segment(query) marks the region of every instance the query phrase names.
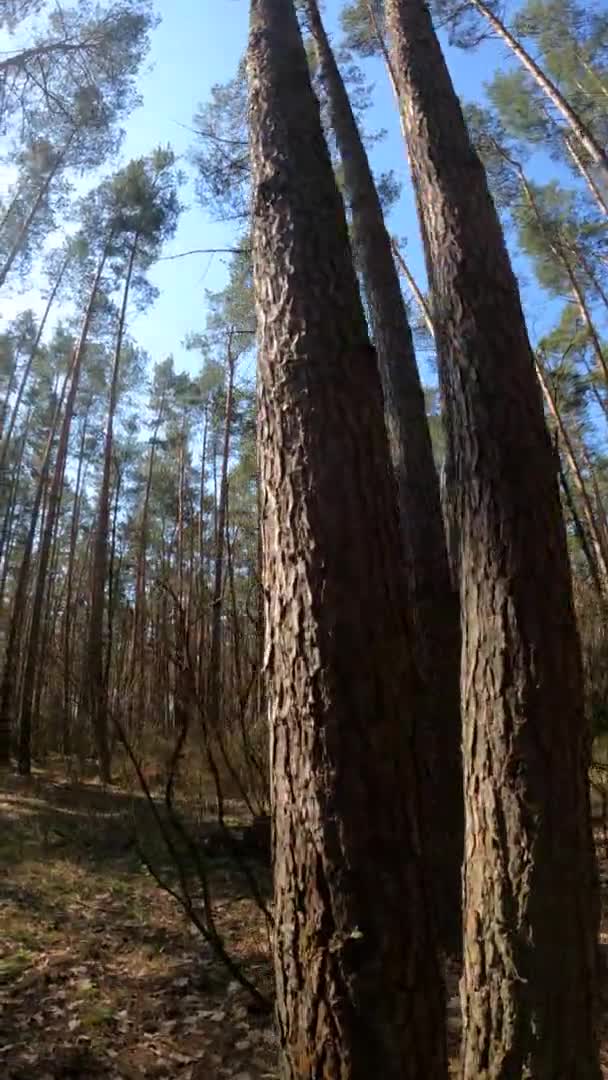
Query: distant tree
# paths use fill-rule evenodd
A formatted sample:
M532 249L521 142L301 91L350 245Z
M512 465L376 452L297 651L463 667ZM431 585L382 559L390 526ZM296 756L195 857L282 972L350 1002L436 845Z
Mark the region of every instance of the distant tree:
M172 150L159 148L148 157L133 161L107 184L103 194L107 202L107 217L114 236L111 257L114 270L122 282L122 297L118 317L103 456L103 470L93 542L93 550L88 638L83 683L83 700L96 739L101 779L108 783L111 779L106 698L104 686L103 641L104 600L107 581L111 470L112 466L114 417L117 405L121 359L129 299L132 285L145 286L145 278L138 281L138 276L147 270L158 256L161 246L175 231L179 209L176 187L175 160Z

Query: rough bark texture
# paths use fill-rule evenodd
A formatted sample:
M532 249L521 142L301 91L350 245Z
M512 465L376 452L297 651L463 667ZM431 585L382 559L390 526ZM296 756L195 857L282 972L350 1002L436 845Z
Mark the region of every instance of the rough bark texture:
M588 738L584 719L580 653L573 611L569 568L554 460L517 288L481 163L473 150L427 8L421 0L386 0L411 162L422 215L448 432L459 518L463 625L462 687L465 767L464 1024L464 1075L466 1079L596 1080L599 1076L595 1024L597 895L587 787Z
M441 945L448 953L458 954L461 947L461 875L464 823L459 692L460 634L458 600L451 581L442 519L439 486L412 336L378 193L349 99L320 17L316 0L306 0L305 6L316 47L332 123L342 162L346 193L350 205L353 248L363 277L382 385L389 445L397 482L414 655L424 681L424 713L417 717L415 736L420 773L425 845Z
M434 946L420 846L412 724L420 699L404 617L406 600L394 481L384 425L382 397L375 355L369 344L348 242L344 212L338 195L292 3L281 0L253 0L248 62L251 120L254 274L260 333L260 459L265 607L265 671L270 715L275 863L275 966L283 1080L416 1080L446 1077L443 1025L443 991Z

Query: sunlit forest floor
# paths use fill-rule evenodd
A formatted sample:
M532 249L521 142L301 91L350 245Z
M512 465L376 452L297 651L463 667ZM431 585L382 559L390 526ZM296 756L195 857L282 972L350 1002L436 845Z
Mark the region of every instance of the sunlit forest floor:
M27 780L3 776L0 785L0 1075L5 1080L212 1080L269 1080L276 1077L276 1048L271 1018L252 1005L251 1000L144 867L132 838L139 832L140 844L170 882L174 872L152 827L143 836L142 796L117 788L103 791L95 782L70 781L58 771L46 770ZM265 921L229 859L213 860L210 882L218 928L229 951L264 992L270 991L270 969ZM448 977L448 1025L452 1072L456 1075L460 1025L456 971ZM608 856L601 831L598 835L604 913L601 939L608 943ZM608 1022L603 1057L605 1074L608 1078Z
M94 783L70 783L58 774L37 773L30 781L4 776L0 788L0 1070L1 1080L145 1080L211 1080L227 1077L253 1080L274 1077L275 1047L271 1019L251 1007L250 999L197 933L189 925L170 896L161 891L143 865L131 841L142 798L116 788L104 792ZM227 947L257 984L269 989L270 974L266 922L228 860L217 860L211 873L215 918ZM147 852L170 878L173 871L152 828L143 839Z

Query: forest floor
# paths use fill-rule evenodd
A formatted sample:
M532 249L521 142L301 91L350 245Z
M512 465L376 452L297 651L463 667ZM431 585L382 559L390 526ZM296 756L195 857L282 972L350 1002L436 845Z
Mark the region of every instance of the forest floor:
M181 912L175 900L162 891L144 867L132 842L135 820L143 831L146 854L174 885L176 875L142 805L142 797L114 788L103 790L95 783L71 783L47 771L26 780L6 775L0 779L0 1072L2 1080L217 1080L264 1080L275 1076L276 1047L271 1017L260 1011ZM252 980L269 993L271 983L266 922L238 872L224 858L209 863L214 917L226 946Z
M276 1045L271 1017L258 1008L180 911L176 901L159 887L143 864L133 841L134 827L142 834L146 820L141 796L116 788L103 790L97 783L73 782L47 769L26 780L4 775L0 780L0 1078L10 1080L275 1080ZM250 979L270 996L271 978L266 921L230 860L213 860L210 882L215 920L227 948ZM460 1022L456 973L449 978L448 1028L453 1070L455 1074ZM176 875L148 819L144 848L147 856L174 887ZM608 861L600 851L605 916L608 912ZM608 941L608 921L605 917L603 940ZM604 1073L608 1078L608 1037Z

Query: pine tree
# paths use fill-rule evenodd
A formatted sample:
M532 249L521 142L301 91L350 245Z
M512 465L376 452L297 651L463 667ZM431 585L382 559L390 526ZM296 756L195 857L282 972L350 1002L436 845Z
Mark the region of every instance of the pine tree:
M252 150L254 279L260 329L260 457L268 699L271 719L275 868L275 965L282 1077L440 1077L446 1074L441 983L427 907L416 816L416 771L408 740L419 704L404 618L405 597L396 505L376 361L369 344L348 243L344 216L309 79L304 52L292 4L256 0L252 6L248 61Z
M465 771L464 983L464 1077L600 1077L596 1043L594 960L597 911L594 860L589 815L582 674L554 455L544 422L542 404L518 292L481 163L472 146L426 5L420 0L389 0L386 9L422 229L435 317L439 370L458 502L463 649L462 677Z

